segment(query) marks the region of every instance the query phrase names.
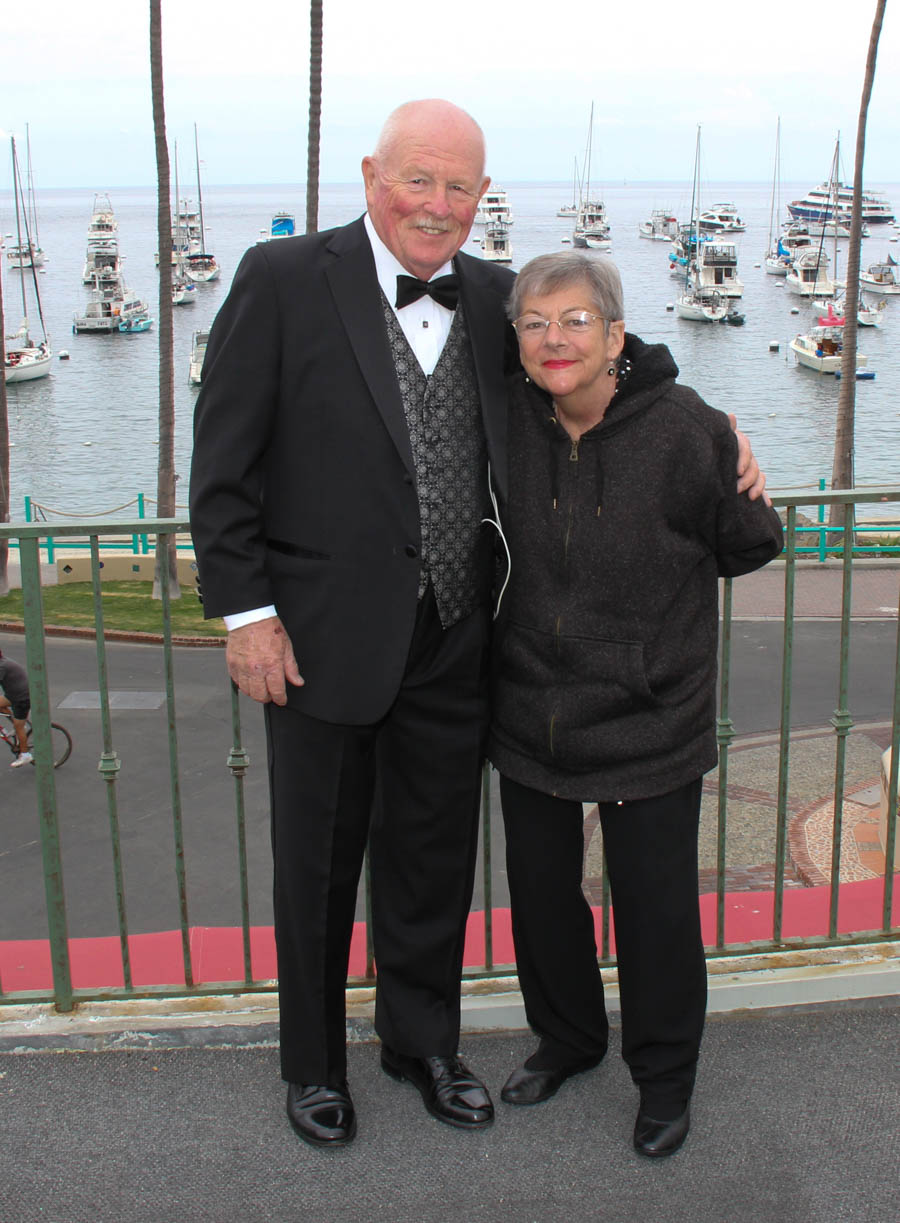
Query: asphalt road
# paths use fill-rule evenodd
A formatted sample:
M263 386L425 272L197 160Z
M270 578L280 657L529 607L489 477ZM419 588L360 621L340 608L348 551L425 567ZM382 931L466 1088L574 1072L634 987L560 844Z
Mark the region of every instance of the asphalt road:
M145 694L146 708L113 710L114 746L123 765L115 783L130 933L176 928L179 922L162 650L155 646L108 643L109 682L112 693ZM222 649L181 648L175 654L179 776L184 828L189 920L191 925L237 925L241 920L233 778L225 765L231 742L229 693ZM53 718L69 727L76 744L71 758L56 774L70 935L79 938L116 932L116 899L111 857L107 786L97 769L102 747L99 710L78 707L77 693L96 693L98 685L94 643L48 637L47 651ZM0 758L0 939L46 937L45 904L33 769L10 770ZM741 621L734 624L731 715L738 736L776 730L780 724L782 629L778 622ZM802 621L795 628L792 717L793 727L827 726L837 704L839 625L829 621ZM270 862L264 734L259 709L242 700L244 739L252 763L245 782L251 924L271 924ZM854 622L851 640L850 712L857 723L890 720L897 622ZM494 904L505 904L500 836L495 839ZM0 633L0 647L8 656L25 661L23 638ZM499 821L499 801L494 801L493 824Z

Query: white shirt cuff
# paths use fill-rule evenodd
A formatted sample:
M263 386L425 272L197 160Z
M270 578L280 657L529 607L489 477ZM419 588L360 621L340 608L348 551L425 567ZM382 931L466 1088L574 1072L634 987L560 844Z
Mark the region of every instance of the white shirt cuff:
M223 616L226 629L230 631L261 620L277 616L277 612L274 605Z

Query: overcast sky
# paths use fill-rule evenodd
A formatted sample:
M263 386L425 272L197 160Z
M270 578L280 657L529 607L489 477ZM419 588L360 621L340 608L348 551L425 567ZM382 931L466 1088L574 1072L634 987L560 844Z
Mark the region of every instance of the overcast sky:
M771 180L777 115L782 117L782 179L811 185L827 177L836 133L841 130L845 178L851 178L862 83L875 0L816 0L810 5L773 0L701 5L639 0L549 3L544 0L325 0L321 182L357 181L361 156L372 149L382 119L396 105L410 98L441 95L467 108L486 129L489 171L496 182L569 180L575 155L582 157L591 101L595 102L594 181L690 180L696 127L702 124L702 170L705 181ZM98 7L81 0L40 0L33 19L4 22L0 130L19 137L29 122L36 185L99 189L155 182L146 0L126 0ZM305 181L308 90L308 13L304 4L238 3L234 0L163 0L166 111L168 136L179 140L179 163L192 170L192 124L197 121L206 183L292 183ZM900 15L888 4L869 116L865 179L868 185L900 180ZM10 187L7 157L0 159L0 187Z

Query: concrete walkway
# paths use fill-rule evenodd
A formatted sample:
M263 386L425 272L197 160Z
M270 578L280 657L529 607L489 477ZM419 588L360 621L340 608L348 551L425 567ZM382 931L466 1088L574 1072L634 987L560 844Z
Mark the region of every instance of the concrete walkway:
M375 1044L351 1045L349 1077L359 1116L359 1134L350 1148L332 1152L315 1151L298 1140L286 1123L275 1048L251 1046L70 1054L42 1053L0 1055L0 1218L6 1223L289 1223L594 1223L870 1223L898 1219L900 1083L897 1066L900 1010L895 1003L843 1009L716 1017L707 1026L688 1144L672 1159L651 1162L636 1155L630 1145L637 1098L618 1052L617 1030L603 1066L565 1085L553 1101L518 1111L499 1102L499 1090L510 1070L527 1056L534 1042L526 1035L468 1036L461 1051L493 1091L498 1116L491 1129L471 1134L428 1118L414 1089L393 1083L379 1069Z

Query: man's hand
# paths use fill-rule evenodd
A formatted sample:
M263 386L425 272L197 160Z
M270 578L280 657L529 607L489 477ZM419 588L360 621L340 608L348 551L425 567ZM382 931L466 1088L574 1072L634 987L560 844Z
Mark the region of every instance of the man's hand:
M240 690L255 700L264 703L271 701L284 706L287 700L286 680L296 686L302 686L304 681L299 672L290 640L279 618L269 617L232 630L228 634L226 649L226 661L231 678Z
M735 414L729 414L729 420L736 435L738 446L738 461L737 470L738 478L737 489L739 493L747 491L751 501L763 496L766 505L771 506L771 499L764 491L766 483L766 475L761 471L753 453L749 438L737 428L736 418Z

